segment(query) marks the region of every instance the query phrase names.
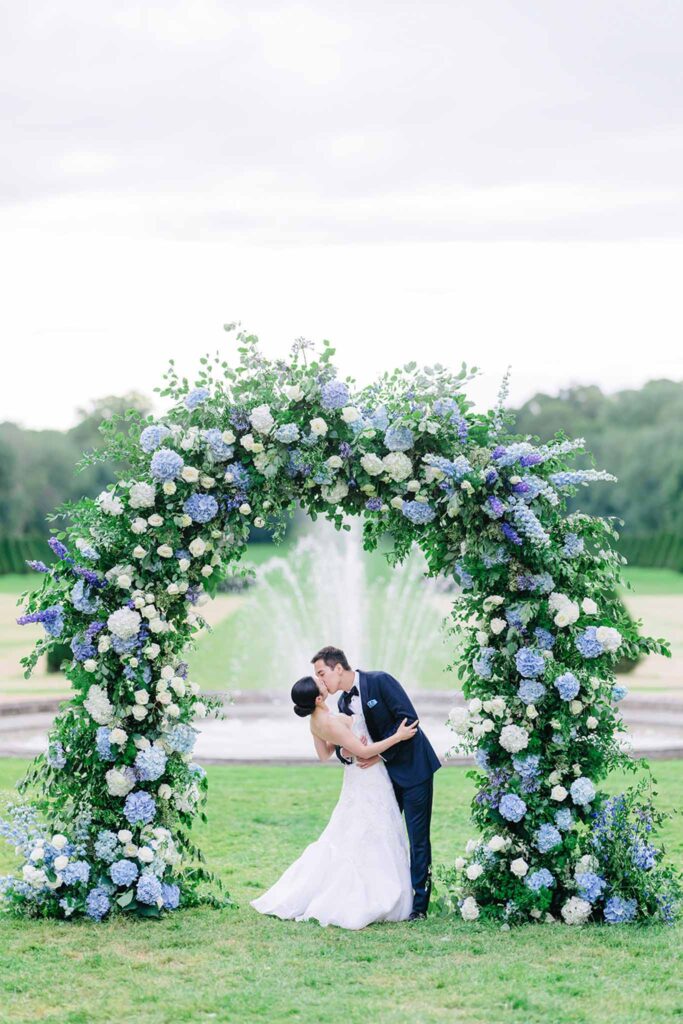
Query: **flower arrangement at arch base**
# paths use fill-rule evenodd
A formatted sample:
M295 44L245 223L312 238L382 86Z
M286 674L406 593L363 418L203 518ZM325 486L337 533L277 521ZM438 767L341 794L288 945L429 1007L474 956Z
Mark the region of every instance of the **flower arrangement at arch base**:
M329 345L309 359L310 343L298 340L288 361L265 359L255 338L238 331L238 364L207 356L193 385L170 366L159 394L172 404L162 419L142 419L134 412L102 424L106 444L81 463L110 459L126 465L126 474L97 497L62 506L52 517L69 521L49 542L57 561L50 567L33 561L43 586L22 596L25 622L41 622L46 634L23 661L27 674L53 645L69 643L72 656L65 666L74 694L55 717L46 753L37 756L18 788L27 801L10 806L0 831L23 859L19 873L0 878L0 909L18 914L102 920L121 912L154 917L198 904L230 906L230 898L189 835L195 816L206 817L207 778L192 756L199 721L222 710L222 698L202 696L188 674L186 654L206 624L200 611L244 555L251 527L272 529L277 541L297 505L343 530L345 514L362 516L365 548L371 550L387 535L393 540L390 562L401 561L417 542L426 556L429 574L450 577L462 587L451 616L468 710L450 720L458 735L476 751L478 791L471 810L482 835L452 873L453 908L465 918L493 917L505 923L552 916L573 923L599 911L608 920L673 919L680 893L674 870L660 866L661 854L643 835L636 862L625 849L629 813L652 828L660 818L634 801L606 805L596 785L612 768L631 763L614 740L620 721L613 670L617 655L669 654L667 642L641 636L616 595L623 561L611 544L619 536L610 521L566 510L566 498L590 482L615 479L602 470L567 468L585 442L559 435L545 445L507 434L506 377L494 410L476 414L463 389L475 371L406 365L361 390L336 375ZM604 816L601 845L591 843L588 825L595 808Z

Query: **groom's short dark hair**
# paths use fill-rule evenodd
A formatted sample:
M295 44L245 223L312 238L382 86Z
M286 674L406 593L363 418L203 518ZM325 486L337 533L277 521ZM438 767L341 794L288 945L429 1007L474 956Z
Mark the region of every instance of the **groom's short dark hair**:
M311 664L318 660L323 660L328 667L333 667L340 663L345 670L350 670L350 666L343 650L332 646L326 646L317 652L311 660Z

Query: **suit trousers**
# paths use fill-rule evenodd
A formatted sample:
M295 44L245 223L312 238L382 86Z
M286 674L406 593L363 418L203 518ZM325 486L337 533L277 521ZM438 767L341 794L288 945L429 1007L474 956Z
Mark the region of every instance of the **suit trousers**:
M413 786L405 787L392 783L400 809L404 813L410 846L412 888L414 892L413 911L426 914L429 902L431 889L431 853L430 830L433 796L433 774L428 779Z

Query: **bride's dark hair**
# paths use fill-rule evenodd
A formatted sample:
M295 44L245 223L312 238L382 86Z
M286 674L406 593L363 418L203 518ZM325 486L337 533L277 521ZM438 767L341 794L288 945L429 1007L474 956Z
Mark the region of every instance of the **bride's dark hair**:
M291 692L291 698L294 704L294 713L300 717L305 717L311 714L315 709L317 697L321 695L314 678L309 675L298 680L293 686Z

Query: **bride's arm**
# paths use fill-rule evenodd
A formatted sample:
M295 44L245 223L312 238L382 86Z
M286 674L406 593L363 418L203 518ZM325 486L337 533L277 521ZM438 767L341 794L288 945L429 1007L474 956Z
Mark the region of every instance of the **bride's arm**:
M320 761L327 761L335 751L335 745L326 741L312 732L316 752Z
M325 724L320 726L321 738L334 746L341 745L357 757L369 758L386 750L398 743L413 738L417 728L417 721L408 727L405 718L394 734L381 741L365 744L352 732L350 720L342 722L342 716L331 716L326 716Z

